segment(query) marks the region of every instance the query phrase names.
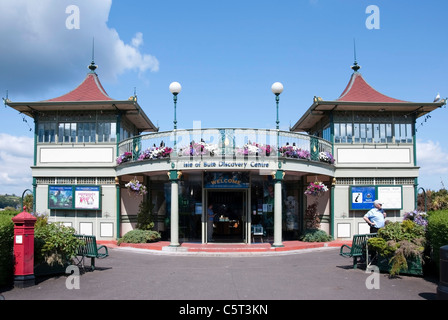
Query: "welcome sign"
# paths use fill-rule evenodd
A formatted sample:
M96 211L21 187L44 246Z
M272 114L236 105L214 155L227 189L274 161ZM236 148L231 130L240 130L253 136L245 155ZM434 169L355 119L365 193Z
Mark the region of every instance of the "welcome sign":
M206 172L204 176L204 187L207 188L249 188L249 172Z

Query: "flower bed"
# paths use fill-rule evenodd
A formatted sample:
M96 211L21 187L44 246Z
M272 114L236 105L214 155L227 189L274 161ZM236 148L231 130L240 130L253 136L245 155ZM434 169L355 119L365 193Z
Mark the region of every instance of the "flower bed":
M241 148L237 148L236 153L237 155L250 156L248 155L263 156L270 156L272 149L270 145L266 145L260 144L254 142L254 143L249 142L242 147Z
M180 148L179 152L179 156L213 156L218 153L219 149L218 145L214 144L208 144L203 141L197 143L193 141L192 141L189 146L181 148Z
M321 162L325 162L330 164L334 164L335 160L333 156L330 152L320 152L319 155L319 159Z
M304 150L294 145L287 145L279 148L279 152L281 156L291 158L296 158L310 160L311 156L310 152L306 150Z
M138 161L146 160L148 159L152 160L157 159L169 158L171 153L173 152L173 149L165 146L157 147L153 147L149 148L146 150L139 156Z
M116 159L116 163L119 165L123 163L128 162L132 160L132 153L130 152L125 152Z

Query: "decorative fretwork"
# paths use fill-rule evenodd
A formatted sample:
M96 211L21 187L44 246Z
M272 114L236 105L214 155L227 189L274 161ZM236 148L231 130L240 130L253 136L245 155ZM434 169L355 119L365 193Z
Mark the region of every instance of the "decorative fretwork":
M40 177L36 179L37 185L52 185L56 184L61 185L67 184L68 185L115 185L115 177Z
M336 185L414 185L414 178L404 178L382 177L344 177L342 178L336 178Z

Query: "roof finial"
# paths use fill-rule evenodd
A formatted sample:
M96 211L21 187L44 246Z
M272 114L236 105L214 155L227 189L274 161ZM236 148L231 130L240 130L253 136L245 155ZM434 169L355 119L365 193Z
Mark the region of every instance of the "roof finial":
M354 64L351 68L356 72L362 67L358 65L356 55L356 42L354 38Z
M95 66L94 57L94 52L95 48L94 39L93 37L92 50L92 61L88 68L90 69L93 74L97 68L96 64Z

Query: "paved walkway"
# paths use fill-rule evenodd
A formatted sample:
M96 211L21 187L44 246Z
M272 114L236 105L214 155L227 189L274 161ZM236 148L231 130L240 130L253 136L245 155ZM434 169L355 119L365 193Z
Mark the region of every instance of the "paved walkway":
M289 252L299 250L332 247L336 247L340 248L343 244L351 245L352 241L350 240L345 241L339 240L328 242L313 242L291 241L284 241L282 247L274 247L269 243L236 244L232 243L209 243L207 244L188 242L181 243L180 247L170 247L170 242L166 241L162 241L153 243L137 244L128 244L124 243L120 245L121 248L128 247L160 251L183 252L226 253L258 252L263 253ZM99 243L103 244L110 248L117 248L117 241L99 241Z
M224 305L247 303L253 305L256 301L268 305L270 301L287 301L291 302L282 306L291 311L297 310L297 304L290 301L298 300L436 300L438 278L403 276L391 279L385 274L373 274L361 268L353 269L352 260L339 256L339 248L328 245L322 247L278 252L267 251L259 252L205 252L189 250L182 252L110 246L109 257L96 262L97 269L93 271L87 269L78 277L65 275L48 278L38 278L36 285L25 289L9 288L0 293L7 300L158 300L178 301L166 308L167 315L178 315L182 306L189 302L197 307L211 302L221 304L221 314ZM275 303L271 308L277 308ZM74 285L79 284L79 289Z

